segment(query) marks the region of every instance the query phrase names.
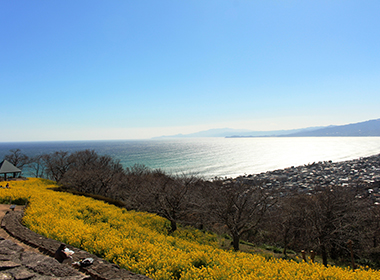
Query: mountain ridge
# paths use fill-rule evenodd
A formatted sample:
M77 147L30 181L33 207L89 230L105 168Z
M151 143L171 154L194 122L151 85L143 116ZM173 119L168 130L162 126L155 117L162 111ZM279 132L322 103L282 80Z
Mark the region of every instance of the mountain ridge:
M194 133L186 134L179 134L168 136L155 137L151 139L183 138L210 137L239 138L252 137L336 137L347 136L345 137L354 136L380 136L380 118L371 120L343 125L338 125L320 126L286 130L260 131L255 131L244 129L221 128L217 129L211 129Z
M380 136L380 119L373 119L375 120L370 120L362 122L324 128L316 130L299 132L288 135L286 137L333 137L366 136Z

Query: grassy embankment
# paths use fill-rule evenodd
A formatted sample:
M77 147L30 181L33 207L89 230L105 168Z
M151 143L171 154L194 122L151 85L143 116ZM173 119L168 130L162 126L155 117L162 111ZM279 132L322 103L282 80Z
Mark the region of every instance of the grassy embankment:
M11 189L0 189L0 203L12 201L29 202L23 222L30 229L47 237L55 239L95 254L133 272L146 275L154 279L333 279L380 279L380 272L369 269L358 269L353 272L349 269L333 266L325 267L319 263L311 264L300 261L288 261L274 258L270 258L250 252L236 252L220 249L224 240L211 233L206 233L190 228L181 228L172 235L168 233L169 224L166 220L156 215L132 211L127 211L106 203L86 197L52 191L56 186L53 182L40 179L31 178L26 181L11 182Z

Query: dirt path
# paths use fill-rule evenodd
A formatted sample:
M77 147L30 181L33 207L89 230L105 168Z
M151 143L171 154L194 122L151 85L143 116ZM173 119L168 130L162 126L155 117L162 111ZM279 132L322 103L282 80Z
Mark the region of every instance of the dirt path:
M31 247L16 239L11 236L1 227L0 228L0 237L10 240L22 247L27 251L29 251L41 254L41 253L38 249ZM0 204L0 221L2 220L4 216L7 211L11 211L10 209L10 205L8 204ZM22 212L23 210L23 206L15 206L17 207L13 210L15 211L19 211Z

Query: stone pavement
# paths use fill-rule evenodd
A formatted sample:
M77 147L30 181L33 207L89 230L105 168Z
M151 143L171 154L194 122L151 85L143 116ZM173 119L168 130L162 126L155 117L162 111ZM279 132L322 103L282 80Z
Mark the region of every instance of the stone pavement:
M67 245L69 249L74 251L73 260L75 262L90 257L94 259L94 263L87 267L72 267L69 265L60 263L53 258L55 252L61 242L46 238L36 233L29 230L20 223L23 213L22 211L7 211L1 222L2 231L5 231L17 241L12 241L3 237L4 233L0 233L0 273L0 280L5 279L15 280L30 279L68 279L78 280L85 279L108 280L150 280L146 276L135 274L119 267L85 251ZM15 244L20 242L21 240L23 244ZM35 253L36 249L39 253Z
M27 251L23 248L12 241L0 237L0 279L19 280L27 279L40 280L54 280L58 279L79 280L91 279L92 278L76 270L68 265L60 263L53 258L33 252Z

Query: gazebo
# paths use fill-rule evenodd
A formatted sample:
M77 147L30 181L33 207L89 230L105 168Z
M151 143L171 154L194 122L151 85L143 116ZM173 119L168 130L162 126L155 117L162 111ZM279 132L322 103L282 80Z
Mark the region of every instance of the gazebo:
M0 174L4 174L4 181L8 180L7 179L7 174L9 173L13 173L13 178L15 178L17 173L20 174L21 174L22 170L21 170L13 165L13 164L6 160L3 160L0 164Z

